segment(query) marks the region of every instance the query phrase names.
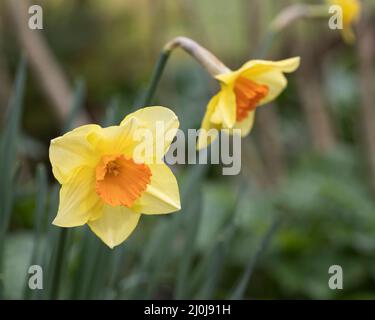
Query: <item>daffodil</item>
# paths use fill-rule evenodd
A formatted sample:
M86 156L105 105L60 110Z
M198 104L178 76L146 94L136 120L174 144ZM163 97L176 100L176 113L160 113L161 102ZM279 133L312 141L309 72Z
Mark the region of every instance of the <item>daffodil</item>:
M361 11L361 2L358 0L328 0L329 5L337 5L341 7L343 16L342 19L343 24L342 35L344 39L347 43L353 43L355 36L353 30L353 26L359 19Z
M163 107L148 107L139 110L127 116L120 125L103 128L98 125L92 124L81 126L51 141L49 155L54 176L61 185L59 206L57 215L52 224L62 227L74 227L88 224L92 231L105 243L112 248L123 242L133 232L142 214L165 214L178 211L180 207L179 191L175 176L162 159L170 144L178 128L179 124L177 117L171 110ZM164 138L164 143L162 152L157 153L155 148L147 159L136 152L137 147L145 142L137 137L137 130L149 130L155 140L153 144ZM156 122L162 123L165 129L161 132Z
M287 81L283 73L291 73L298 68L300 61L299 57L278 61L253 60L246 63L240 68L234 71L229 70L223 73L214 76L220 83L221 90L209 101L206 112L201 125L202 130L198 140L198 149L204 148L215 139L216 134L206 134L212 129L228 129L229 133L234 129L240 129L241 136L245 136L251 131L254 121L255 110L258 106L263 105L273 100L284 90L287 85Z

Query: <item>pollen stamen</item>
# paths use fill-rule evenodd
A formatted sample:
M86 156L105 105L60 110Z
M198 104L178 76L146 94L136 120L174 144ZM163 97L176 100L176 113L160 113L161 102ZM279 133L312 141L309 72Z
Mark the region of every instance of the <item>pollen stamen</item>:
M115 161L112 161L108 163L106 167L107 173L108 174L116 176L120 175L119 174L119 168L120 168L119 164Z

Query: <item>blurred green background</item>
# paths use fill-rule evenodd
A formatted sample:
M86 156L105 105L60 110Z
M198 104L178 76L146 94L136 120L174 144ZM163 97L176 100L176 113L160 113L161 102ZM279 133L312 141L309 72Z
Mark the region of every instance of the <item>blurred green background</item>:
M264 299L296 298L318 299L375 298L375 112L374 108L375 58L375 2L363 0L364 12L358 25L356 43L351 46L344 43L339 31L329 30L326 19L300 19L276 36L268 51L259 55L271 22L282 9L297 3L322 3L318 1L260 0L139 0L68 0L33 1L28 3L43 5L44 31L26 31L22 29L22 6L13 4L18 0L3 0L0 4L0 105L1 109L0 208L0 248L1 298L72 298L137 299L154 298L229 298ZM242 140L242 170L240 176L221 176L221 165L177 165L173 167L181 189L182 212L167 216L143 216L136 230L126 242L113 250L108 249L85 227L70 229L62 261L57 256L62 230L50 224L56 213L59 186L53 178L48 158L49 141L65 131L80 119L104 125L116 124L128 113L138 107L161 49L166 42L178 35L190 37L209 49L231 68L237 68L251 58L282 59L299 55L303 63L297 72L288 76L289 87L275 102L259 109L252 134ZM199 128L207 102L218 89L217 85L192 58L178 48L172 53L153 103L168 106L178 114L182 129ZM30 264L40 264L44 271L44 291L27 290L27 270ZM344 276L344 290L331 290L328 286L330 265L342 265ZM46 81L44 72L50 75L56 72L55 64L60 82ZM59 100L50 88L54 92L70 93ZM49 52L47 58L40 54L40 45ZM22 52L27 56L27 66L22 68Z

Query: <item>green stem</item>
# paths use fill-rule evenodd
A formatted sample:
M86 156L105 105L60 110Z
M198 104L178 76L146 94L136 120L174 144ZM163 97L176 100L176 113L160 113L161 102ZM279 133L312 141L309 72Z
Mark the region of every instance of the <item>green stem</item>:
M146 92L141 105L143 106L147 106L151 104L158 84L160 80L166 64L170 55L171 50L163 50L160 54L158 61L154 69L151 80L150 84Z
M257 49L256 47L256 49L254 54L254 58L258 59L265 59L267 54L270 50L274 41L276 34L276 32L269 30L266 34L264 39Z
M67 240L68 230L68 229L63 228L60 233L58 245L56 258L54 267L52 284L51 293L51 299L58 299L61 277L62 266L64 262L64 254Z
M4 299L4 283L5 279L4 270L4 261L3 257L4 253L4 240L5 236L4 233L6 233L2 230L0 230L0 300Z
M328 18L332 15L331 14L329 11L330 6L325 4L320 4L322 5L311 5L308 7L309 13L309 17L314 18Z
M263 42L260 47L256 50L255 55L256 57L263 58L270 49L275 37L282 32L288 27L298 21L302 19L313 19L326 18L330 17L329 6L325 5L317 5L297 4L293 4L281 11L275 18L271 23Z
M249 283L255 267L258 261L267 248L273 237L276 233L280 225L282 220L280 216L277 216L271 224L269 228L261 240L254 254L250 259L243 274L236 287L231 297L232 300L242 299L243 296Z
M267 56L277 35L282 32L285 28L302 18L317 18L326 17L328 13L327 5L305 5L298 4L288 7L275 18L263 41L255 51L255 57L261 59L265 59ZM283 220L283 216L277 215L262 238L253 256L251 256L245 270L233 292L230 298L233 299L241 299L243 296L250 282L255 266L266 249L279 228L279 227Z

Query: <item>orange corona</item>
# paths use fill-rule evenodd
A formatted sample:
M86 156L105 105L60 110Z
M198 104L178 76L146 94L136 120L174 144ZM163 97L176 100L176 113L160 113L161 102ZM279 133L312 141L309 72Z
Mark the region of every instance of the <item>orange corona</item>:
M144 164L137 164L132 159L122 155L104 155L96 168L96 192L104 202L112 206L122 205L127 207L131 207L136 199L139 198L143 191L145 191L151 180L151 172L148 166Z
M236 96L236 120L239 122L247 118L249 112L254 110L262 99L267 96L269 91L268 86L258 84L244 77L239 76L235 83L234 91Z

